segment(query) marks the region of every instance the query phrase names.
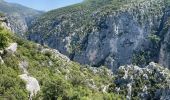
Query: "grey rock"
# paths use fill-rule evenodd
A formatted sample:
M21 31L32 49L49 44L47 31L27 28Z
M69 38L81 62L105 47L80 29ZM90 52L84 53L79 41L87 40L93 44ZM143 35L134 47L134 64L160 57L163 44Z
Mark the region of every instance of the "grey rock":
M119 92L122 91L127 91L127 93L125 93L128 100L132 100L130 99L135 96L139 98L141 100L155 99L158 100L169 100L170 96L170 91L169 93L170 85L170 72L168 69L161 66L153 62L152 61L149 65L143 68L141 68L137 66L131 65L123 66L119 67L118 72L116 75L116 81L115 79L116 87L119 88ZM146 79L145 77L147 76L148 78ZM138 88L137 89L137 90L134 89Z
M17 43L11 43L5 50L10 53L15 53L17 50L17 45L18 47Z
M27 74L24 74L20 75L20 78L24 80L25 82L26 80L26 88L30 93L30 95L29 100L32 100L32 97L36 95L38 92L39 90L40 92L40 87L38 81L37 82L36 78L29 76Z
M28 65L29 65L27 61L22 61L19 63L19 67L22 71L23 69L23 74L19 75L20 78L26 82L26 88L29 93L30 91L29 100L32 100L32 97L35 96L36 96L36 94L40 91L40 87L39 83L37 79L29 75L28 70L27 72Z
M170 68L170 31L169 28L166 34L165 33L164 39L161 46L160 51L159 63L163 65L161 66L164 66L168 68Z
M40 26L38 20L34 22L33 26L30 28L29 33L28 39L29 39L42 44L48 45L48 46L58 50L63 54L67 55L70 59L78 62L82 64L87 64L98 67L104 65L109 66L114 72L120 65L131 64L133 61L133 56L135 52L144 51L150 49L151 40L147 37L151 34L159 29L162 23L162 20L165 14L164 10L165 6L164 2L160 0L145 0L142 2L131 3L126 7L120 7L118 10L109 12L107 15L100 15L101 10L100 8L96 11L95 11L90 14L92 20L88 23L92 23L93 27L90 26L91 32L84 33L80 35L83 31L84 26L81 26L77 29L67 30L65 29L68 24L71 27L76 24L70 20L74 14L69 14L64 17L69 17L63 21L64 15L57 16L55 21L47 17L47 20L42 18L46 18L45 16L40 17L45 21ZM159 57L156 54L156 59L154 58L149 59L149 60L158 62ZM54 26L49 26L49 23L54 24ZM156 4L159 7L155 7ZM165 16L168 17L168 15ZM80 19L81 21L81 16ZM158 50L159 52L159 47Z

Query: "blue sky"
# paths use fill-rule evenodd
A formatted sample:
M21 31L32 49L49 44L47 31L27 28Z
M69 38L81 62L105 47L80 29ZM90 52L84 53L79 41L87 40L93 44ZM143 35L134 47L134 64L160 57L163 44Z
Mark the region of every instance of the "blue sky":
M15 3L17 3L25 6L39 10L47 11L58 8L66 6L77 3L84 1L82 0L6 0L4 1Z

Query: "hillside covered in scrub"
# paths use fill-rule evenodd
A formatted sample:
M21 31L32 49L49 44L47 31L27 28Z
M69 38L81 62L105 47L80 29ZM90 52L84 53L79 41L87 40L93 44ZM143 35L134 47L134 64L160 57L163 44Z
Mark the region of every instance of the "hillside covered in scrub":
M164 100L169 98L170 81L170 71L166 68L152 62L147 66L143 68L133 65L121 66L114 75L112 71L105 67L94 68L88 65L81 65L75 62L72 62L67 56L63 55L56 50L19 38L15 36L15 34L11 33L7 24L1 20L0 35L0 95L0 99L25 100L40 100L38 99L47 100L109 100L122 100L129 99L135 100L140 99L144 99L144 100L153 98L158 99Z
M0 0L0 100L82 100L170 100L170 0L85 0L81 3L49 11L43 14L40 12L20 5L8 3L2 0ZM25 39L26 36L28 40Z
M125 97L114 93L108 93L108 86L112 83L113 77L112 72L105 67L97 68L93 68L89 66L81 65L77 63L70 61L70 59L65 56L61 54L56 50L41 46L41 45L21 39L17 37L6 28L8 27L0 27L0 99L25 100L31 99L35 100L39 99L48 100L54 100L58 99L67 100L76 100L74 99L80 100L84 99L87 100L91 99L96 100L101 100L106 99L106 100L114 98L117 99L122 99Z
M27 33L27 38L43 45L47 45L52 48L59 50L63 54L67 55L71 60L78 62L82 64L88 64L93 66L98 67L103 65L108 66L114 71L121 65L130 64L135 64L141 67L148 65L152 61L156 62L168 68L170 67L169 58L170 53L167 51L169 47L169 18L170 14L169 5L169 0L85 0L81 3L77 4L50 11L44 14L37 19L32 22L32 24Z

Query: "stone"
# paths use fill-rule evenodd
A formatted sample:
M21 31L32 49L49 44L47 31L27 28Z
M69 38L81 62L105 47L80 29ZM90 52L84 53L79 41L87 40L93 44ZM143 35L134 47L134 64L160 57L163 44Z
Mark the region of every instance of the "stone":
M6 51L13 53L15 53L17 50L17 45L18 47L17 43L12 43L9 45L10 46L6 48Z
M32 97L36 95L38 92L39 90L40 92L40 87L38 81L37 82L36 78L26 75L28 74L23 74L19 76L21 77L20 78L24 80L26 83L26 88L30 93L30 95L29 100L32 100Z
M27 67L28 69L28 62L27 61L23 61L19 63L19 67L22 69L24 74L28 74Z

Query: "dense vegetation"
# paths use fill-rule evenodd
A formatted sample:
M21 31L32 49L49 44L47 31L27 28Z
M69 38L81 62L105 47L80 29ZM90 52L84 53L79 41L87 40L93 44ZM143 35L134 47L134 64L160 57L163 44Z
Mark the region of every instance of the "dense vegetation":
M162 67L154 63L152 63L144 68L140 68L136 66L121 66L117 71L116 75L113 75L112 72L105 67L94 68L88 65L81 65L75 62L69 61L65 58L62 57L52 49L46 46L42 46L38 44L24 40L12 35L13 34L4 28L0 28L0 50L3 52L0 52L0 99L21 100L28 100L29 94L25 86L26 82L20 79L19 75L23 74L23 70L19 67L21 62L25 62L29 65L26 68L30 76L35 77L38 81L40 85L41 89L36 96L33 97L33 100L101 100L124 100L126 95L127 99L131 98L132 100L136 100L144 98L150 99L154 98L156 99L160 99L159 97L157 98L157 92L162 91L169 88L170 73L168 69ZM121 7L124 7L128 0L98 0L100 1L92 0L85 0L83 3L51 11L44 15L39 18L37 22L33 22L34 26L30 28L30 32L36 30L35 34L39 33L43 34L42 39L46 39L49 36L56 36L61 35L61 37L65 37L69 35L74 32L78 33L77 37L73 38L76 40L71 43L71 53L75 50L78 51L83 48L82 44L76 41L82 38L80 36L85 36L89 33L93 31L93 29L99 30L108 28L105 22L105 18L108 17L109 13L112 13ZM148 36L150 43L151 41L152 50L135 52L133 59L133 63L136 65L144 66L150 62L150 58L159 52L154 50L160 46L161 37L155 33ZM18 45L17 52L12 52L5 50L12 42L16 42ZM98 16L98 18L90 18L93 16ZM132 2L137 0L130 0L132 4ZM118 35L121 37L124 33ZM163 30L168 31L168 28ZM78 29L77 31L74 29Z
M142 97L137 96L141 93L150 93L146 95L149 99L155 97L155 91L166 87L168 88L168 84L169 74L169 70L165 69L158 65L154 66L150 64L147 68L150 70L138 68L134 66L130 66L120 67L117 74L115 78L113 77L111 73L108 69L104 67L98 68L93 68L89 66L83 66L77 63L73 62L68 62L64 59L56 56L55 52L48 51L44 51L48 47L43 47L37 44L15 37L12 37L13 42L17 42L19 46L17 52L11 55L11 53L6 53L1 55L5 63L0 65L0 94L1 94L0 98L4 99L21 100L27 100L29 94L25 88L25 82L20 79L18 75L22 74L22 70L18 66L19 62L24 61L28 62L29 66L27 69L32 77L33 76L38 80L41 87L41 91L32 99L36 100L38 99L49 100L53 100L57 99L62 100L91 100L89 99L96 100L121 100L125 99L125 95L128 95L129 91L128 90L127 84L131 82L133 87L131 92L132 96L132 100L137 100ZM145 85L148 86L148 91L142 92ZM165 76L161 76L161 81L158 77L163 74L159 71L165 72ZM104 86L109 86L108 90L104 91ZM132 83L131 76L135 77ZM128 73L124 70L125 68L128 72ZM123 78L127 75L127 78ZM120 90L116 89L120 88ZM142 72L139 74L137 73Z
M9 45L7 44L10 42L11 38L11 34L9 30L5 29L2 27L0 27L0 49L3 48L4 48Z
M25 87L25 82L23 81L18 77L19 73L21 73L18 67L17 68L17 63L16 56L12 56L8 54L2 52L8 45L9 47L9 43L12 42L12 33L8 30L3 27L0 27L0 52L1 50L0 57L1 58L0 60L0 99L4 100L5 99L14 100L18 100L18 99L22 100L26 100L28 97L28 93ZM1 59L2 56L4 60L2 64L2 61L1 62L2 58ZM4 63L5 61L5 64L3 64Z
M0 55L4 63L0 63L0 99L24 100L28 99L29 94L26 89L24 81L18 77L24 72L19 68L19 63L23 61L27 62L29 66L27 69L31 76L35 77L39 82L41 90L33 99L54 100L58 99L61 100L87 100L91 99L96 100L105 100L122 99L125 97L114 93L108 93L107 90L103 90L111 83L112 83L113 77L111 73L107 68L103 67L97 69L89 66L83 66L77 63L69 62L64 59L59 57L53 52L49 50L45 51L44 50L49 48L46 48L34 43L23 40L14 36L10 36L11 42L15 42L19 45L17 51L13 54L9 52L4 51L4 53ZM2 28L0 31L0 38L4 40L0 42L2 49L6 47L9 42L8 39L9 39L8 35L12 33Z

